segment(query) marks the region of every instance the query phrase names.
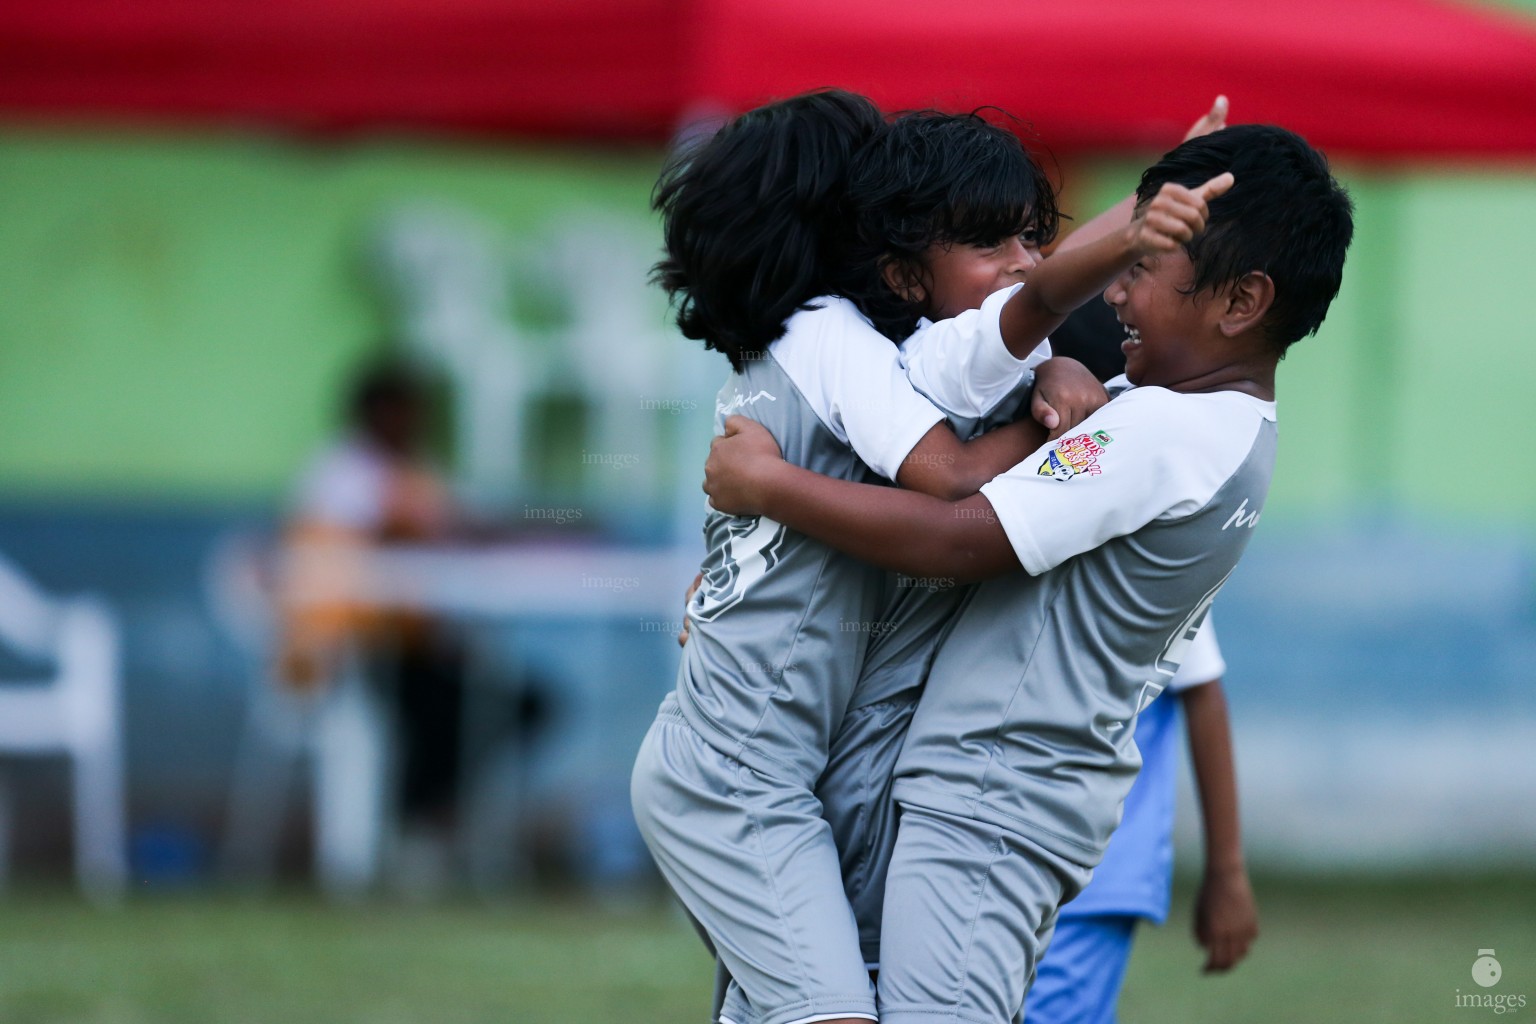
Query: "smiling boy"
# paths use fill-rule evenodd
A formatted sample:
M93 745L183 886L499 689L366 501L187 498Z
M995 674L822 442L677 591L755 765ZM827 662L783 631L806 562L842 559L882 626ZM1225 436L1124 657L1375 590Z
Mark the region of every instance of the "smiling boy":
M723 512L765 515L866 561L917 577L988 581L975 590L937 656L898 764L895 794L904 814L886 891L879 1007L886 1024L931 1020L934 1014L979 1024L1003 1024L1017 1015L1060 906L1082 887L1106 845L1140 760L1133 738L1137 714L1171 678L1213 598L1235 566L1263 509L1275 453L1274 368L1290 344L1316 330L1337 292L1353 228L1350 202L1318 153L1283 128L1239 126L1184 143L1144 174L1136 194L1141 209L1169 183L1193 190L1229 171L1237 184L1210 202L1206 230L1183 245L1137 261L1104 292L1127 331L1124 391L1073 431L958 503L825 478L783 462L765 429L733 419L706 466L706 489Z

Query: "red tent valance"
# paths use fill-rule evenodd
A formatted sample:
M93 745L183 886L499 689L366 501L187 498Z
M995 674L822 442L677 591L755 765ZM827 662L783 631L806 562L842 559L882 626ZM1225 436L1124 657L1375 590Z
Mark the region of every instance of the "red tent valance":
M1528 18L1436 0L1290 0L1284 5L1243 0L1150 4L1140 0L1088 0L1047 4L1010 0L969 0L961 6L910 0L223 0L51 0L0 15L0 116L119 117L250 123L305 129L426 128L587 139L663 139L687 111L712 102L732 111L818 85L838 85L869 93L886 107L999 105L1035 123L1043 142L1057 151L1165 144L1219 91L1233 96L1236 118L1285 123L1329 151L1369 156L1536 156L1536 30Z

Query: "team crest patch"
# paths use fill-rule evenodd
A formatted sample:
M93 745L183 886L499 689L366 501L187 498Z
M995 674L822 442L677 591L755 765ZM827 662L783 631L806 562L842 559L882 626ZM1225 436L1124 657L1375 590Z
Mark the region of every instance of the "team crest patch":
M1039 466L1036 474L1050 477L1065 482L1079 475L1097 476L1102 472L1098 461L1104 450L1100 442L1087 433L1060 439ZM1099 432L1106 444L1110 440L1107 434Z

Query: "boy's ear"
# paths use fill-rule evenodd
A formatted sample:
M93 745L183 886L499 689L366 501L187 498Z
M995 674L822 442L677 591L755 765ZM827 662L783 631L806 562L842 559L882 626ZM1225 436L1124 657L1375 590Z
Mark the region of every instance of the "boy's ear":
M1265 273L1258 271L1250 271L1231 284L1222 297L1225 307L1219 318L1219 327L1225 337L1234 337L1256 327L1263 321L1274 301L1275 287L1273 280Z
M926 290L919 269L905 260L889 257L882 259L880 270L882 279L888 288L905 301L914 305L922 305L926 300Z

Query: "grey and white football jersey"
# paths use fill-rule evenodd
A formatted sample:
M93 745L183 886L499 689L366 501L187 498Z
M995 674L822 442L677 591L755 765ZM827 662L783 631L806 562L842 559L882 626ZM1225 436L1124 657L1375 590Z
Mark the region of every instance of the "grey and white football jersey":
M866 966L878 967L886 872L895 846L897 818L891 797L892 775L912 712L923 690L934 655L971 588L950 578L923 578L891 573L885 577L885 592L848 710L830 744L828 766L815 790L837 844L846 893L858 924ZM1050 356L1050 344L1042 343L1022 361L1010 355L997 324L1003 303L1017 288L995 294L979 309L939 323L926 323L901 346L902 362L915 386L944 411L955 434L965 440L1029 412L1024 406L1032 392L1034 367Z
M942 411L958 437L967 441L1028 414L1036 365L1051 357L1051 345L1045 340L1023 360L1011 356L1000 334L999 319L1004 305L1024 285L1018 284L991 294L980 307L939 322L921 321L919 329L900 346L900 359L914 387ZM862 673L851 702L853 707L918 698L940 640L971 588L948 578L924 578L892 573L885 578L885 591Z
M1273 467L1276 438L1273 404L1238 393L1180 394L1156 387L1127 390L1064 437L982 488L1026 571L983 583L972 591L937 654L898 764L895 794L900 802L983 820L1026 836L1060 857L1090 866L1100 858L1141 760L1133 742L1136 715L1171 679L1214 597L1236 564L1259 519Z
M861 674L852 696L850 707L855 708L893 701L917 701L939 644L973 586L945 577L920 577L887 572ZM947 420L958 436L968 440L1029 412L1024 406L1032 394L1033 373L986 417L949 414Z
M682 656L676 693L683 715L711 745L752 768L780 777L813 782L824 766L831 737L845 711L872 632L877 630L883 573L765 517L735 517L709 511L704 530L707 550L701 585L689 607L691 634ZM895 346L876 332L847 299L820 299L815 308L795 314L768 353L729 378L716 400L717 432L730 414L746 415L769 428L789 462L838 479L865 482L894 479L903 459L942 415L908 383Z

